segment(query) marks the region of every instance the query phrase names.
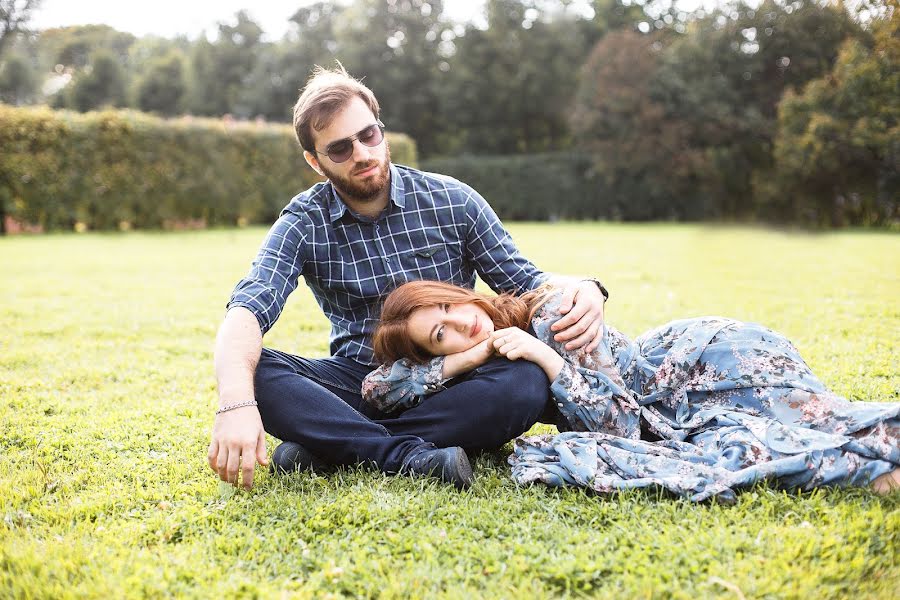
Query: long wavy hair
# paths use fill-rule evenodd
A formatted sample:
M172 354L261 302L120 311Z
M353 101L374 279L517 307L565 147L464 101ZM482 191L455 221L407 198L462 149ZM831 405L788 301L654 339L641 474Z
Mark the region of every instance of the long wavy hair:
M403 358L422 364L434 356L413 342L408 330L409 319L413 312L420 308L445 304L457 304L474 303L486 312L497 329L516 327L527 329L535 312L547 299L550 290L549 286L543 286L521 296L515 296L509 293L491 296L458 286L436 281L413 281L400 286L390 293L384 302L379 323L373 335L373 346L376 359L383 363L390 363Z

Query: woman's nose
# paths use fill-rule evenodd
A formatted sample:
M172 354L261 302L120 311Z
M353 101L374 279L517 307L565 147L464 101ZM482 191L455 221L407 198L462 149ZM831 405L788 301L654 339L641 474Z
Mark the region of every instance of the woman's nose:
M467 325L466 319L460 315L450 315L448 318L448 324L455 329L459 331L464 331Z

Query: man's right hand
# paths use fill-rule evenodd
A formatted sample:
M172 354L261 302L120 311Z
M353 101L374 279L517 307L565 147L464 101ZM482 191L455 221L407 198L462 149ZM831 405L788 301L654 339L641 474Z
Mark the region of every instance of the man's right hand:
M266 467L269 461L267 455L264 429L258 409L254 406L246 406L216 415L208 456L209 465L219 476L221 480L238 486L238 471L240 470L242 486L249 491L252 487L256 462Z

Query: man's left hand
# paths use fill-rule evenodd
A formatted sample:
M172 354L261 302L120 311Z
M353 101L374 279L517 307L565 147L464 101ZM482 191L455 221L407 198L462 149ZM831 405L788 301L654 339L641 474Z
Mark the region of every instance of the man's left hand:
M584 348L590 354L602 341L605 298L596 283L588 280L569 283L563 287L559 310L563 317L551 326L551 330L558 333L554 336L554 340L565 343L565 349L570 350Z

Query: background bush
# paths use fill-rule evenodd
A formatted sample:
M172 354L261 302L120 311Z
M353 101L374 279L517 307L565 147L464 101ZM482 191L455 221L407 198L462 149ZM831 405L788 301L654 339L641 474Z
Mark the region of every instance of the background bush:
M273 221L290 198L320 179L305 163L290 125L191 118L168 120L133 111L112 111L80 113L0 106L0 222L5 216L46 229L69 229L79 222L91 229L183 227ZM398 163L416 163L415 145L405 135L389 134L392 154Z
M424 160L419 164L422 169L452 176L472 186L488 200L501 218L509 220L533 220L586 219L639 221L656 220L705 220L720 218L725 209L709 198L681 197L669 202L661 202L647 191L646 182L635 180L625 185L612 181L596 169L597 155L575 151L526 155L486 156L470 156Z

